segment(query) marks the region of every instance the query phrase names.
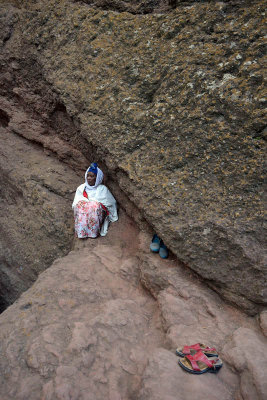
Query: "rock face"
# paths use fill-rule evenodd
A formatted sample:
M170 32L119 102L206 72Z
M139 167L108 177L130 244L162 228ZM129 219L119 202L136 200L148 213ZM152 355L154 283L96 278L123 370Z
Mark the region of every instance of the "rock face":
M230 2L97 0L73 1L0 0L0 156L1 197L0 290L0 312L13 302L0 316L0 400L192 400L264 400L267 396L267 389L263 374L267 368L263 350L266 346L266 277L263 260L263 184L264 106L262 62L264 1L246 2ZM85 168L93 160L98 161L107 175L107 182L121 205L119 221L111 226L107 237L96 240L74 240L71 205L75 189L82 181ZM198 342L216 347L224 364L219 374L190 375L177 365L176 347ZM159 233L174 254L164 261L149 252L150 235L139 232L122 208L140 225ZM222 301L223 296L252 314L261 311L258 318L250 317ZM199 281L200 275L219 295Z
M73 219L71 205L76 187L81 183L81 175L74 172L73 168L84 170L88 163L82 153L74 147L73 140L68 142L61 137L78 131L67 114L64 106L42 76L39 69L30 54L26 57L20 53L21 49L18 43L5 53L5 44L10 38L19 17L17 10L11 7L3 7L0 21L1 41L4 49L0 56L1 64L0 109L0 135L1 139L0 160L1 203L0 224L1 239L0 244L0 312L9 305L36 280L38 273L51 265L52 261L68 252L73 240Z
M133 400L190 400L194 398L200 400L263 400L267 394L267 389L262 374L266 369L266 358L262 350L266 345L266 339L261 332L256 320L225 304L211 289L205 288L172 258L162 261L158 255L147 254L150 237L138 233L133 223L121 212L120 220L111 226L108 236L99 240L77 241L72 252L54 262L52 266L42 273L34 285L0 316L0 398L4 400ZM216 347L224 364L218 375L206 374L198 376L187 373L178 366L175 348L200 341ZM147 291L140 286L139 275Z
M204 278L219 293L253 314L266 304L266 270L264 265L263 194L264 118L263 55L263 34L264 2L178 2L176 10L163 14L137 15L125 12L121 13L103 9L104 2L94 3L102 8L90 7L90 2L54 1L13 1L14 8L1 0L1 92L0 119L4 130L23 137L42 146L79 173L92 158L100 162L115 184L116 190L122 190L130 203L138 208L142 216L163 239L177 257ZM21 190L15 178L10 183L10 190ZM60 241L67 241L61 233L55 254L60 252ZM72 185L68 181L68 189L63 189L63 198ZM157 2L151 2L153 10Z
M28 142L15 134L9 129L0 127L1 145L0 169L1 177L1 214L0 218L1 230L0 286L0 304L2 309L13 302L17 297L35 281L39 272L50 266L53 260L69 251L73 238L73 228L71 204L75 187L80 181L76 174L53 157L46 156L41 148L35 148ZM21 119L26 116L19 114L21 126L27 121Z

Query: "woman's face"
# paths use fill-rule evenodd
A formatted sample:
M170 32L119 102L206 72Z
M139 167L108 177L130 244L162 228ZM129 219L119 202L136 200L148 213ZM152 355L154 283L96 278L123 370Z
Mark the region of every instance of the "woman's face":
M94 186L96 181L96 175L92 172L88 172L87 177L88 184L91 186Z

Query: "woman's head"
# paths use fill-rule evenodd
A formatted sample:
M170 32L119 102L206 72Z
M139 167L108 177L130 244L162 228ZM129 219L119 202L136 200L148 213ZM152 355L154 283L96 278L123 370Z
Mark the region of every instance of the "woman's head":
M88 171L87 176L87 181L90 186L94 186L96 181L96 177L97 175L92 172Z
M85 180L86 186L88 189L92 189L97 187L98 185L102 183L103 179L103 173L101 169L99 168L98 167L97 163L92 163L85 173Z

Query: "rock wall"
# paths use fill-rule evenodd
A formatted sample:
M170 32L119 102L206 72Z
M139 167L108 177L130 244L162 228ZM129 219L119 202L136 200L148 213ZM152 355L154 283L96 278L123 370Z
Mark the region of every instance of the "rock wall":
M0 20L1 26L0 30L2 49L0 57L1 68L0 103L0 135L1 139L0 160L1 201L0 230L1 234L0 249L0 312L15 301L15 299L35 281L39 272L50 266L54 259L67 253L70 249L73 239L73 228L71 204L76 187L82 179L67 165L70 158L76 167L84 168L87 164L85 157L61 136L77 131L65 109L43 76L36 60L30 53L21 48L17 37L12 44L13 33L19 17L19 11L11 7L3 6ZM43 119L46 112L49 123Z
M14 134L9 130L0 127L1 143L1 160L0 164L1 178L1 215L0 220L1 224L0 291L0 304L2 309L13 302L17 297L35 281L39 272L50 266L53 260L69 251L73 238L73 230L71 204L74 190L80 180L75 173L53 158L45 156L42 149L38 147L34 149L32 144Z
M83 2L61 1L21 1L16 9L2 1L1 16L2 31L1 80L1 119L3 128L41 146L79 173L92 158L102 162L113 182L113 187L123 192L133 213L135 205L149 224L163 239L177 257L204 278L219 293L253 314L266 305L266 271L264 264L263 186L264 130L263 37L264 2L178 2L178 7L172 11L142 15L99 9ZM9 186L19 187L15 179Z

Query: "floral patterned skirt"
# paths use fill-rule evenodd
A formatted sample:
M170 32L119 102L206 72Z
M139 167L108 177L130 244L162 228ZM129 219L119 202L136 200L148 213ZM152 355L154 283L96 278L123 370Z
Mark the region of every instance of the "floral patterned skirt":
M105 212L102 207L100 203L96 201L79 201L74 208L75 230L76 234L78 238L85 238L89 237L91 238L95 238L99 235L101 227L105 217Z

